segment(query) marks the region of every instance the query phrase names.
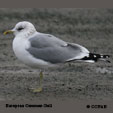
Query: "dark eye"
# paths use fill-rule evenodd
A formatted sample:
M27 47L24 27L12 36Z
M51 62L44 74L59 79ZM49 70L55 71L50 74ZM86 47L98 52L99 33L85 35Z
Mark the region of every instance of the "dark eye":
M16 30L21 31L23 29L25 29L21 27Z

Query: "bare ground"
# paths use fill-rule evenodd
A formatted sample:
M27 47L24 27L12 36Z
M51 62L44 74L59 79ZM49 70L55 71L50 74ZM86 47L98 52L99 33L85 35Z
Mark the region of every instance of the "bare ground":
M9 9L0 9L0 100L36 100L34 99L43 100L49 100L53 99L58 100L65 100L69 99L72 100L76 99L81 100L87 99L106 100L113 100L113 64L112 60L113 48L113 9ZM7 36L3 36L3 31L10 29L19 21L23 21L24 20L30 21L35 24L38 31L52 34L66 41L77 43L82 45L88 48L92 52L107 54L111 55L111 63L102 62L98 62L93 64L87 63L74 62L69 64L65 64L57 68L52 69L48 69L44 72L43 89L42 93L34 93L29 90L29 88L38 87L39 83L39 75L40 69L34 70L28 67L19 61L15 56L12 50L12 44L13 36L11 35Z

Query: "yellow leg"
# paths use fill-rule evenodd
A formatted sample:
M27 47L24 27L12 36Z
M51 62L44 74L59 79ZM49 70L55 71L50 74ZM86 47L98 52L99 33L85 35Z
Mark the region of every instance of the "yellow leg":
M42 91L42 84L43 76L43 72L41 71L39 75L40 75L39 83L39 87L35 89L32 89L34 93L37 93Z

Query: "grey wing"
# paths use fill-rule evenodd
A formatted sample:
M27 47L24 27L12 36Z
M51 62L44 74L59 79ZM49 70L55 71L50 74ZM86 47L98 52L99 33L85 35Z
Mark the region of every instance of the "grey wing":
M49 40L49 43L47 39L43 39L43 43L42 41L41 42L37 39L36 38L31 40L30 39L31 45L32 46L28 48L27 51L29 51L30 54L36 58L41 59L48 62L53 63L62 63L68 61L75 60L73 59L78 59L83 57L87 54L88 50L83 47L77 44L67 43L61 40L53 37L53 39ZM41 40L42 40L42 39L39 39Z
M29 40L30 42L32 47L41 48L46 47L59 45L64 46L68 44L64 41L52 35L48 34L40 33L38 33L36 34L32 37L31 36Z

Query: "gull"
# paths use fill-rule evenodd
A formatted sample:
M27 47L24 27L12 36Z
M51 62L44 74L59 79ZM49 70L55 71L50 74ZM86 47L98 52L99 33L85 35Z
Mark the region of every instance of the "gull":
M40 68L53 67L59 64L62 64L67 62L78 61L88 62L93 63L98 61L99 60L103 60L109 62L111 61L107 60L108 57L109 59L109 55L105 55L92 53L90 52L84 47L78 44L74 43L70 43L62 40L50 34L48 34L37 32L33 24L27 21L21 21L23 22L18 22L13 29L5 31L4 33L5 35L11 33L13 33L15 36L12 45L13 50L17 58L25 64L33 68ZM41 92L42 90L42 81L43 75L42 70L39 75L40 75L40 84L38 88L34 89L33 88L33 92Z

